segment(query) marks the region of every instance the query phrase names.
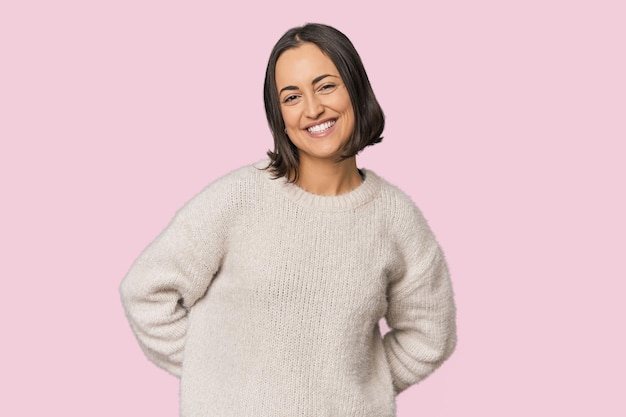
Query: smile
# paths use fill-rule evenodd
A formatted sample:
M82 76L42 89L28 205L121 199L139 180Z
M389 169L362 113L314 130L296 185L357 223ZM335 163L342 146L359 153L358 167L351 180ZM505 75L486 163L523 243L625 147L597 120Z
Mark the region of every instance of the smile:
M322 133L331 128L336 122L336 120L330 120L323 123L309 127L306 129L309 133L313 134L317 134Z

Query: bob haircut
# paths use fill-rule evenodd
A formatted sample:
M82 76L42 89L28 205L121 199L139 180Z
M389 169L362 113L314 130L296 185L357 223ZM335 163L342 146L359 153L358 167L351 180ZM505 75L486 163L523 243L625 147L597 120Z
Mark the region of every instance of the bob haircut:
M342 154L337 162L354 156L366 147L381 142L385 120L384 114L374 94L361 59L350 40L340 31L328 25L310 23L303 26L290 29L278 41L271 52L265 76L264 91L264 101L267 119L274 139L274 151L267 151L271 164L266 168L271 170L275 179L285 176L293 183L298 179L299 156L298 150L286 134L277 88L275 74L277 61L285 51L296 48L305 43L315 44L334 64L349 94L355 117L355 126L351 137L344 146Z

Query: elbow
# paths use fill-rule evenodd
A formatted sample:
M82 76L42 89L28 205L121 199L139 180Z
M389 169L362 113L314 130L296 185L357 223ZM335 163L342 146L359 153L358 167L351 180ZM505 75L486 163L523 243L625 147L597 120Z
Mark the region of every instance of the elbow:
M438 338L431 339L430 342L426 341L418 348L419 353L415 352L415 356L433 370L437 368L447 360L452 355L456 348L457 342L456 332L453 330L442 333Z
M438 356L436 361L436 365L440 365L444 362L453 354L457 346L457 341L458 343L455 315L453 314L446 321L446 325L440 328L437 346Z
M135 297L134 292L131 285L130 286L127 278L122 280L119 286L119 294L122 305L127 310L129 306L130 301Z
M457 338L456 329L451 329L446 336L443 341L441 345L440 353L438 363L441 364L447 360L453 354L456 349L458 339Z

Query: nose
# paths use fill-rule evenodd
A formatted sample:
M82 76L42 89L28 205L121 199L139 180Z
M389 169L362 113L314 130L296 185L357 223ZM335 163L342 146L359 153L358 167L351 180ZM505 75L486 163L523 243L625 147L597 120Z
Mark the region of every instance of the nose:
M311 119L315 119L319 117L323 112L325 110L316 94L312 94L305 98L305 107L304 112L305 116Z

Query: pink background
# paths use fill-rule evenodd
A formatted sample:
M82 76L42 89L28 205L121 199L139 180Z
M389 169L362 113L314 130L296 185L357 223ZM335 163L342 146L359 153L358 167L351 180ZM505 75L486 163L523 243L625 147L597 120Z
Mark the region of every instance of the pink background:
M178 414L178 381L145 360L127 324L118 297L118 284L138 254L168 222L176 209L208 183L232 169L261 159L271 144L262 103L263 74L271 46L287 28L310 21L329 23L344 31L358 48L388 119L384 142L362 154L358 164L372 169L410 194L424 212L450 260L458 306L459 344L456 353L436 374L398 397L398 416L624 416L625 335L625 253L626 13L621 1L470 1L409 2L319 1L213 2L118 1L15 1L0 4L0 219L3 287L1 352L3 389L0 416L173 416Z

